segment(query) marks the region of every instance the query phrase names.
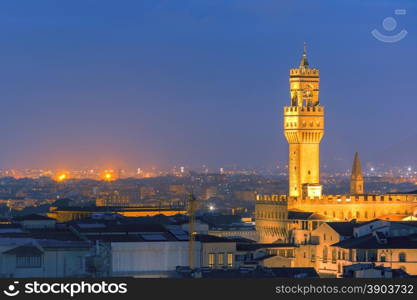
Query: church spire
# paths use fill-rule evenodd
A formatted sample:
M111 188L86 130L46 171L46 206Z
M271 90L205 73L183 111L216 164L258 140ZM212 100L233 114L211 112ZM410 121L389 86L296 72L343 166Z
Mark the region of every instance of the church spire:
M361 166L359 158L358 152L356 152L354 158L352 169L350 185L350 193L353 195L358 194L362 194L364 193L363 182L363 178Z
M303 68L308 68L309 66L307 58L307 47L306 42L304 42L304 46L302 58L300 62L300 66L298 67Z

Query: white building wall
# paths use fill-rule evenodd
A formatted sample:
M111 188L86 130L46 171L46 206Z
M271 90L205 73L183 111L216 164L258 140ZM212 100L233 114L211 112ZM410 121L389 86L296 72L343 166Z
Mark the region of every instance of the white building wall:
M189 266L188 255L188 241L168 241L164 242L111 242L112 256L112 270L113 276L151 274L155 274L175 271L177 266ZM201 246L199 242L195 242L195 266L200 268L200 250Z

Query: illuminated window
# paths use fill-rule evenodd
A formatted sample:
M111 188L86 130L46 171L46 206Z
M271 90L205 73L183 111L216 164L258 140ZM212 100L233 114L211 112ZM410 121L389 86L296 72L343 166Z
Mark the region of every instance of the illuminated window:
M224 254L222 253L218 253L217 258L218 265L224 265Z
M314 252L312 252L311 255L311 262L315 262L316 261L316 257Z
M215 263L215 254L213 253L209 253L208 256L208 263L209 267L212 267L210 268L214 267Z
M227 253L227 263L228 267L233 267L233 253Z
M323 249L323 263L327 263L328 255L328 249L326 245Z
M334 247L332 250L332 263L336 263L337 257L337 251Z

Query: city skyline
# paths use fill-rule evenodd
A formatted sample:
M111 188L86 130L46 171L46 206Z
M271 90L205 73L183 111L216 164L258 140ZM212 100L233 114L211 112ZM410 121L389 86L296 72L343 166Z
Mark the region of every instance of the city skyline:
M186 2L174 5L161 1L130 2L115 8L107 2L92 2L79 11L80 1L58 7L46 2L42 5L28 4L25 10L12 3L1 5L6 15L0 34L5 42L2 51L3 127L3 146L0 152L0 168L32 168L41 167L69 169L82 167L123 168L133 166L167 168L174 165L201 166L205 163L212 171L231 164L244 168L263 168L286 163L287 151L282 129L281 107L289 101L287 70L297 65L302 52L303 41L307 42L311 67L320 66L322 79L321 97L327 116L326 134L323 140L321 161L331 169L344 170L350 167L353 155L358 150L363 164L385 162L388 167L416 166L417 162L412 150L417 136L413 120L417 105L412 96L417 92L413 83L417 75L417 41L412 31L416 24L416 3L404 1L400 4L381 1L377 3L353 1L348 4L335 4L325 1L319 7L305 1L294 4L280 4L264 1L254 9L249 2L231 3ZM406 9L407 15L396 17L399 28L406 28L410 33L403 41L390 44L376 40L370 33L373 28L382 28L381 22L399 8ZM300 15L301 22L293 22L295 12Z

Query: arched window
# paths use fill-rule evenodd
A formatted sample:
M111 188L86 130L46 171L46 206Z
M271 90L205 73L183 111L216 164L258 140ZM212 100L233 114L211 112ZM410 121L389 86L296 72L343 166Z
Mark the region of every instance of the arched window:
M400 253L399 254L399 262L406 262L406 253L402 252Z

